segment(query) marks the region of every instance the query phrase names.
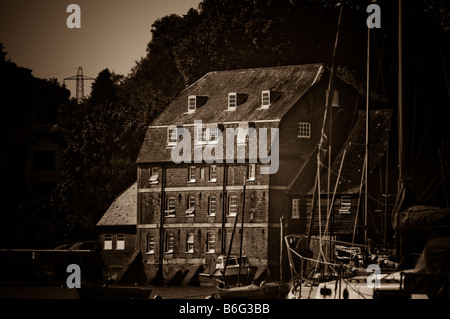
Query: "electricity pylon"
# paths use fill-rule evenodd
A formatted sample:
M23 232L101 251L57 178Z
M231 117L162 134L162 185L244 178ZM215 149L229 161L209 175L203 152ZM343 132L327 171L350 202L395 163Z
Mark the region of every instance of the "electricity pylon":
M77 75L65 78L64 77L64 81L67 80L76 80L76 98L79 104L81 101L84 97L84 80L95 80L94 78L87 76L83 75L83 71L81 66L79 67L78 68Z

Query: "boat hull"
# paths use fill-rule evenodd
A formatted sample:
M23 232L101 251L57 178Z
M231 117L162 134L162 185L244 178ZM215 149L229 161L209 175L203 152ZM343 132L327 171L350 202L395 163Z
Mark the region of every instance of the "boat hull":
M275 299L279 298L279 296L281 285L277 283L266 283L262 285L249 284L251 285L237 287L225 288L217 287L221 299Z
M211 274L207 273L199 273L199 281L201 286L216 286L219 280L223 281L230 285L236 285L239 283L243 285L247 285L251 284L256 273L257 269L256 267L249 266L240 268L240 275L238 267L232 268L227 268L225 277L223 275L221 270L217 270Z

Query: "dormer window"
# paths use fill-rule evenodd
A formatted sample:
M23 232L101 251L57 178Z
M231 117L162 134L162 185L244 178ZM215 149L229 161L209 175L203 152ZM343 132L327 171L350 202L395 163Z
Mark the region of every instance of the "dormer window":
M193 95L189 95L188 98L188 113L190 113L194 112L200 107L205 104L208 98L207 96L201 96Z
M249 94L232 92L228 94L228 110L230 111L234 111L236 108L238 106L246 101L248 97L248 95Z
M267 91L262 91L262 104L261 106L262 108L266 107L266 108L270 106L270 91L269 91L265 90Z
M262 93L261 98L262 104L261 102L261 107L262 109L266 109L274 102L280 98L281 94L281 92L277 91L267 90L263 90Z
M196 96L189 96L188 99L188 111L195 111L196 109Z
M228 96L228 109L232 109L236 108L237 104L237 93L229 93Z

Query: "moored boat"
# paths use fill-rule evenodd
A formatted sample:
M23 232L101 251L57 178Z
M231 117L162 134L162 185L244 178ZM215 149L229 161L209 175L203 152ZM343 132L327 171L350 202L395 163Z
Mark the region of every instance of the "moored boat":
M246 285L251 283L257 271L257 267L250 265L246 257L232 256L229 257L228 263L225 268L226 260L226 256L220 254L214 261L210 262L205 271L199 274L200 286L216 286L219 280L221 280L231 285L239 283Z

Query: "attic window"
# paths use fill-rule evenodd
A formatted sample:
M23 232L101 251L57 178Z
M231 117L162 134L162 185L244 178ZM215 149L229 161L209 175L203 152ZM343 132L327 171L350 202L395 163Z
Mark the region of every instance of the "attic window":
M195 111L196 109L197 100L196 102L196 96L189 96L188 99L188 111L191 112Z
M263 109L267 109L271 104L279 99L281 95L281 92L277 91L268 90L264 90L262 91L262 95L261 102L262 100L261 108Z
M229 93L228 96L228 109L232 109L236 108L237 104L237 93Z
M261 107L269 107L270 105L270 91L269 91L265 90L267 91L262 91L262 103Z
M339 107L339 92L338 90L334 90L333 93L332 106L335 107ZM326 89L325 96L325 104L327 107L328 103L329 91L330 90Z
M207 96L189 95L188 98L188 113L192 113L194 112L200 107L205 104L208 98Z
M246 101L248 97L248 94L242 93L230 92L232 93L228 93L228 109L226 110L233 111L236 109L236 107L240 105Z

